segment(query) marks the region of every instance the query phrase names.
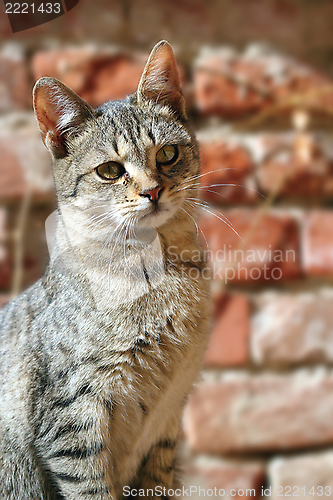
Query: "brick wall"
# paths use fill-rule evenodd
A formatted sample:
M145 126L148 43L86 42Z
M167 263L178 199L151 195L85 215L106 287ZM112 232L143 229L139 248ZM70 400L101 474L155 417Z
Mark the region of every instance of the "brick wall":
M332 2L326 1L297 0L210 1L113 2L84 0L64 18L13 36L4 16L0 25L0 305L41 276L48 258L44 221L54 209L55 199L48 155L42 144L32 115L30 93L34 80L44 75L56 76L96 107L105 100L121 98L135 89L149 50L157 40L166 37L176 46L189 113L197 130L202 159L200 231L214 278L212 285L214 323L201 377L189 401L184 417L181 445L186 485L236 492L236 497L246 496L246 490L254 489L258 498L266 488L267 496L277 497L288 488L307 499L333 488L333 258L333 155L331 123L333 108L332 54L333 42L331 35ZM259 39L272 43L274 50L253 42Z

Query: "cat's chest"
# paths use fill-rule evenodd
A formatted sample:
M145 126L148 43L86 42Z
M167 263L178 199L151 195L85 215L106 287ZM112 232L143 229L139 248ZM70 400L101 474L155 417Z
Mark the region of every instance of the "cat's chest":
M129 405L139 406L145 415L165 393L166 389L172 384L175 377L182 371L187 359L191 354L193 347L189 341L192 335L189 319L182 321L174 315L170 316L166 314L156 314L155 316L151 315L147 321L142 324L132 325L132 331L126 336L124 330L118 329L110 344L110 356L106 350L107 363L110 369L106 386L110 388L115 397L122 406ZM125 338L121 338L123 332Z
M111 433L109 446L118 487L121 488L130 482L133 474L152 446L158 442L174 438L178 431L178 423L182 412L185 396L194 380L198 365L198 348L191 345L186 348L177 347L178 352L169 352L166 345L166 351L161 351L161 347L146 354L137 355L137 359L130 368L126 368L127 375L117 381L117 392L119 396L116 402L110 424Z
M131 479L127 475L135 470L152 445L163 439L167 439L171 426L175 426L178 432L178 424L184 403L184 399L196 375L201 359L206 337L197 319L197 314L201 312L189 303L188 307L179 301L168 312L168 304L164 304L164 311L148 312L144 322L145 328L134 329L132 333L136 337L131 344L123 343L124 349L110 372L109 385L105 385L114 399L114 410L109 424L112 437L109 444L120 485ZM206 307L203 302L201 308Z

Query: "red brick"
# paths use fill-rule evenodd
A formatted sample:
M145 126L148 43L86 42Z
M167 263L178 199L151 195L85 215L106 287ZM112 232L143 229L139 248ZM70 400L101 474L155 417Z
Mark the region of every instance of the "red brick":
M237 281L242 282L255 282L276 281L298 277L300 272L298 249L298 228L295 220L287 215L268 213L263 215L255 209L237 209L220 212L214 212L217 216L206 213L200 217L199 225L205 236L208 247L208 254L211 259L211 265L215 279L222 279L225 283Z
M318 362L329 363L333 362L333 296L328 296L324 293L316 294L307 293L291 295L269 294L266 298L265 302L254 316L251 338L251 350L253 359L259 364L293 365L299 363Z
M243 294L230 295L220 294L214 298L213 315L214 313L214 324L204 359L205 366L240 366L247 363L249 356L248 340L249 334L249 306L247 298Z
M316 371L303 370L289 375L270 374L256 375L242 374L233 376L226 374L219 383L200 383L191 396L185 412L184 430L192 451L206 453L230 453L286 450L333 444L333 422L331 417L333 410L333 374L320 369Z
M308 93L331 83L329 79L315 71L281 55L261 49L250 47L250 49L241 54L226 48L221 48L203 52L199 57L195 65L194 82L197 107L202 114L219 114L225 117L237 117L251 113L257 113L273 103L282 99L286 100L294 93ZM332 104L333 93L313 93L303 100L311 106L323 109ZM281 113L291 109L292 105L283 104L280 109Z
M184 467L184 480L185 488L192 487L191 494L191 499L196 500L203 497L202 489L199 496L199 488L205 489L207 497L207 490L216 489L216 497L229 496L239 500L242 496L254 498L260 497L261 489L264 478L264 467L262 463L256 461L252 462L225 460L211 459L201 456L201 460L197 460L195 464ZM221 490L225 490L225 496Z
M8 254L8 250L7 246L8 242L7 225L7 213L4 208L0 208L0 290L4 290L8 288L11 280L12 271L10 259Z
M49 154L43 144L37 126L35 119L32 113L26 113L17 115L5 117L0 120L0 153L1 157L0 172L0 199L7 201L18 199L22 197L28 187L32 190L33 195L35 199L46 200L54 199L53 181Z
M279 457L272 460L269 465L268 470L268 480L271 487L271 493L270 497L274 500L278 500L281 496L285 497L289 494L309 500L319 496L328 497L332 496L333 486L333 453L331 449L323 452L312 453L290 457Z
M333 193L333 162L316 138L310 134L303 133L290 135L280 134L272 134L264 136L262 142L262 146L266 151L265 158L256 170L257 177L260 191L267 194L274 190L277 185L280 185L279 194L281 196L297 197L308 196L324 198L331 197Z
M236 117L251 112L257 111L264 106L266 100L257 93L253 91L249 91L244 94L239 86L229 79L222 75L229 71L225 66L225 62L218 56L210 56L196 68L194 75L194 84L196 105L199 111L203 114L219 114L225 117L230 118Z
M303 265L305 273L316 276L333 276L333 270L333 211L327 210L315 210L317 211L308 212L305 218L302 239L302 247Z
M141 56L106 50L99 50L88 47L36 52L34 56L32 62L34 76L36 80L43 76L51 76L60 80L72 89L93 106L96 107L109 100L121 99L136 90L147 56Z
M253 167L253 162L248 151L243 146L230 144L222 139L218 139L212 141L200 140L201 166L201 195L203 199L213 203L223 204L240 203L254 203L257 199L257 193L252 175Z
M12 43L6 43L0 52L0 112L5 112L23 109L27 108L31 106L31 95L28 74L27 62L24 54L19 45L16 45Z

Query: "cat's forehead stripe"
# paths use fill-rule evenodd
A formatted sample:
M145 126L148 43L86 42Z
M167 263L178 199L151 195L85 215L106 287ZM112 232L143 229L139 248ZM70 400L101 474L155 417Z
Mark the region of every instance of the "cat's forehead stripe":
M117 102L107 108L102 115L103 119L103 125L108 129L108 133L113 136L117 142L121 136L127 143L132 144L138 152L143 142L149 144L162 146L169 143L176 143L184 145L190 144L192 140L188 132L178 121L176 124L171 115L168 116L163 107L159 112L155 110L144 110L123 102Z
M122 134L119 134L117 138L117 147L119 156L124 160L126 160L128 156L130 156L133 151L133 145L137 153L137 149L134 144L129 144L129 142L126 137Z

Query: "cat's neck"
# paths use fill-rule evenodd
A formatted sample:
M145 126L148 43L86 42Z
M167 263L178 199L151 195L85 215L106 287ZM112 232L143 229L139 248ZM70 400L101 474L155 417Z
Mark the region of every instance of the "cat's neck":
M199 229L196 222L197 216L195 210L189 214L180 212L177 216L165 225L158 229L166 258L177 264L181 265L184 261L189 262L194 260L198 260L198 255L202 253L201 243L199 237Z
M56 243L51 256L51 267L62 275L66 275L84 277L88 282L98 307L105 310L110 308L110 297L113 297L112 302L115 307L148 293L150 289L158 287L163 281L169 265L174 269L179 268L193 259L198 262L201 250L195 223L195 213L190 217L181 211L175 217L157 230L150 228L138 227L124 238L119 233L110 231L103 236L78 224L74 216L69 217L60 213L56 235Z
M175 253L180 256L183 251L190 252L201 247L199 239L199 229L196 222L197 218L196 210L179 211L176 215L159 228L154 228L137 225L126 231L118 221L110 223L106 221L104 226L97 223L95 227L90 225L90 219L84 220L79 210L74 209L67 210L59 209L57 227L55 236L56 248L56 253L69 254L79 262L88 268L97 267L102 268L111 261L117 261L124 258L130 259L138 250L146 247L149 254L150 245L158 239L162 249L165 254Z

